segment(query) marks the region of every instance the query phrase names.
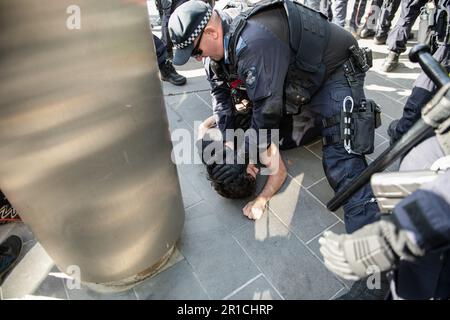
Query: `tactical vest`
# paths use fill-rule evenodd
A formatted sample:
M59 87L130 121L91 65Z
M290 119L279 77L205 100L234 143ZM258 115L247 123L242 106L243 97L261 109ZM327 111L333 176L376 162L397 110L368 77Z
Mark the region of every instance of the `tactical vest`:
M324 81L326 73L326 67L323 61L323 56L328 43L330 31L329 23L325 15L292 0L272 0L267 2L259 3L255 6L241 13L234 19L229 31L225 36L229 38L227 51L232 72L237 69L236 48L241 33L245 27L248 20L258 13L268 9L283 5L288 18L289 32L289 45L293 53L290 63L287 76L285 80L285 92L294 94L292 103L287 103L287 113L297 113L300 105L308 103L311 96L315 94ZM287 94L288 97L293 95Z

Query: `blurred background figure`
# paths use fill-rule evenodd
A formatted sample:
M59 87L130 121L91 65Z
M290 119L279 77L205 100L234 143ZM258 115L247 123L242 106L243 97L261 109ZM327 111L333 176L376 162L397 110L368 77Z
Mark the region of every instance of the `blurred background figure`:
M391 24L400 5L400 0L372 0L371 7L366 17L365 22L358 34L360 38L369 38L374 37L375 43L379 45L385 44L391 27Z
M351 16L349 20L349 26L346 28L357 38L357 30L361 23L361 20L365 12L367 0L355 0ZM334 2L333 15L333 22L337 24L342 27L346 27L347 8L348 0L337 0Z
M178 74L169 58L166 46L157 36L153 35L156 51L159 69L160 70L161 80L166 81L178 86L186 84L186 79L183 75Z

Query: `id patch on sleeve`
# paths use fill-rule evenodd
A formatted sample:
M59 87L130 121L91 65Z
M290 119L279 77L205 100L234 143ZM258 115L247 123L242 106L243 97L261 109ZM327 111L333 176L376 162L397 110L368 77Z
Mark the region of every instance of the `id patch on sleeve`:
M247 89L251 89L255 88L256 84L257 75L256 71L256 67L251 67L245 71L245 82Z

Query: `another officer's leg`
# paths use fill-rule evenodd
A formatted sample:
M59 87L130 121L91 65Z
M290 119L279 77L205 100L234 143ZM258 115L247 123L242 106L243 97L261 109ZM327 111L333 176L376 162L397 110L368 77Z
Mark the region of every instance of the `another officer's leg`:
M401 16L393 30L388 34L387 42L389 53L381 69L386 72L392 72L398 65L399 58L400 54L406 51L406 45L412 26L420 13L420 9L428 0L402 0L401 5Z
M170 38L170 35L168 29L168 25L170 17L172 10L172 1L170 0L161 0L162 9L163 15L162 14L161 29L161 38L164 43L165 43L168 54L171 59L173 56L173 44Z
M375 34L376 25L377 25L380 15L381 7L383 3L383 0L374 0L371 2L371 6L369 12L365 18L366 20L363 27L360 31L359 34L360 38L369 38L374 36Z
M153 35L159 68L160 72L162 81L167 81L175 85L182 85L186 83L186 78L183 76L177 73L170 60L168 57L166 46L159 38Z
M432 81L428 78L424 72L422 72L415 82L411 94L406 102L403 111L402 119L392 121L389 127L388 132L392 144L402 137L401 136L409 130L420 117L422 108L424 107L436 92L436 87ZM445 46L440 46L436 51L433 56L436 60L446 67L447 70L450 71L450 45Z
M163 12L162 9L161 0L155 0L156 9L157 9L159 16L158 20L153 24L156 26L160 26L162 21Z
M336 0L334 3L333 18L333 22L342 27L346 27L345 26L347 10L347 0Z
M309 7L317 11L320 11L321 7L320 9L321 0L305 0L304 4Z
M419 259L413 263L403 260L395 271L393 279L395 284L392 288L393 298L410 299L450 299L450 251L436 253L427 253L423 258ZM435 161L445 155L440 146L435 136L421 143L411 150L404 158L400 167L400 171L423 170L428 170Z
M367 0L355 0L350 21L350 30L355 36L357 31L361 24L361 20L364 14L366 8L367 2Z
M375 43L379 45L385 44L391 27L391 23L394 18L397 11L400 5L401 0L384 0L383 7L382 5L379 22L376 28Z
M326 15L331 22L333 16L333 14L332 16L331 5L331 0L305 0L305 5L317 11L319 11Z
M333 20L333 13L332 4L332 0L324 0L326 8L327 8L327 12L328 20L331 21Z

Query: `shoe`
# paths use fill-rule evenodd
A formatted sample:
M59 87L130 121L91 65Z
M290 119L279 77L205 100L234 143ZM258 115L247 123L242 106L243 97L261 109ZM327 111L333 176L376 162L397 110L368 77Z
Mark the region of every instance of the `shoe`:
M21 252L22 246L22 241L20 237L13 235L9 236L4 242L0 244L0 284L2 282L8 272L15 264Z
M175 85L180 86L185 84L187 79L183 76L177 73L172 63L168 58L161 66L160 64L160 70L161 78L163 81L167 81Z
M364 28L359 32L359 37L362 39L370 38L375 36L375 31L370 29Z
M386 44L387 39L387 35L376 35L374 38L374 43L377 45L382 45Z
M337 300L384 300L389 296L390 290L389 282L386 276L386 272L382 272L380 278L380 288L376 289L375 288L371 289L367 286L367 279L362 279L355 282L347 293L346 293L335 299Z
M387 72L391 72L395 69L396 69L399 63L399 59L400 53L395 53L397 52L390 51L388 55L383 63L382 67L382 71Z
M356 29L356 28L349 26L345 28L346 30L352 34L354 38L358 40L359 38L359 34Z

